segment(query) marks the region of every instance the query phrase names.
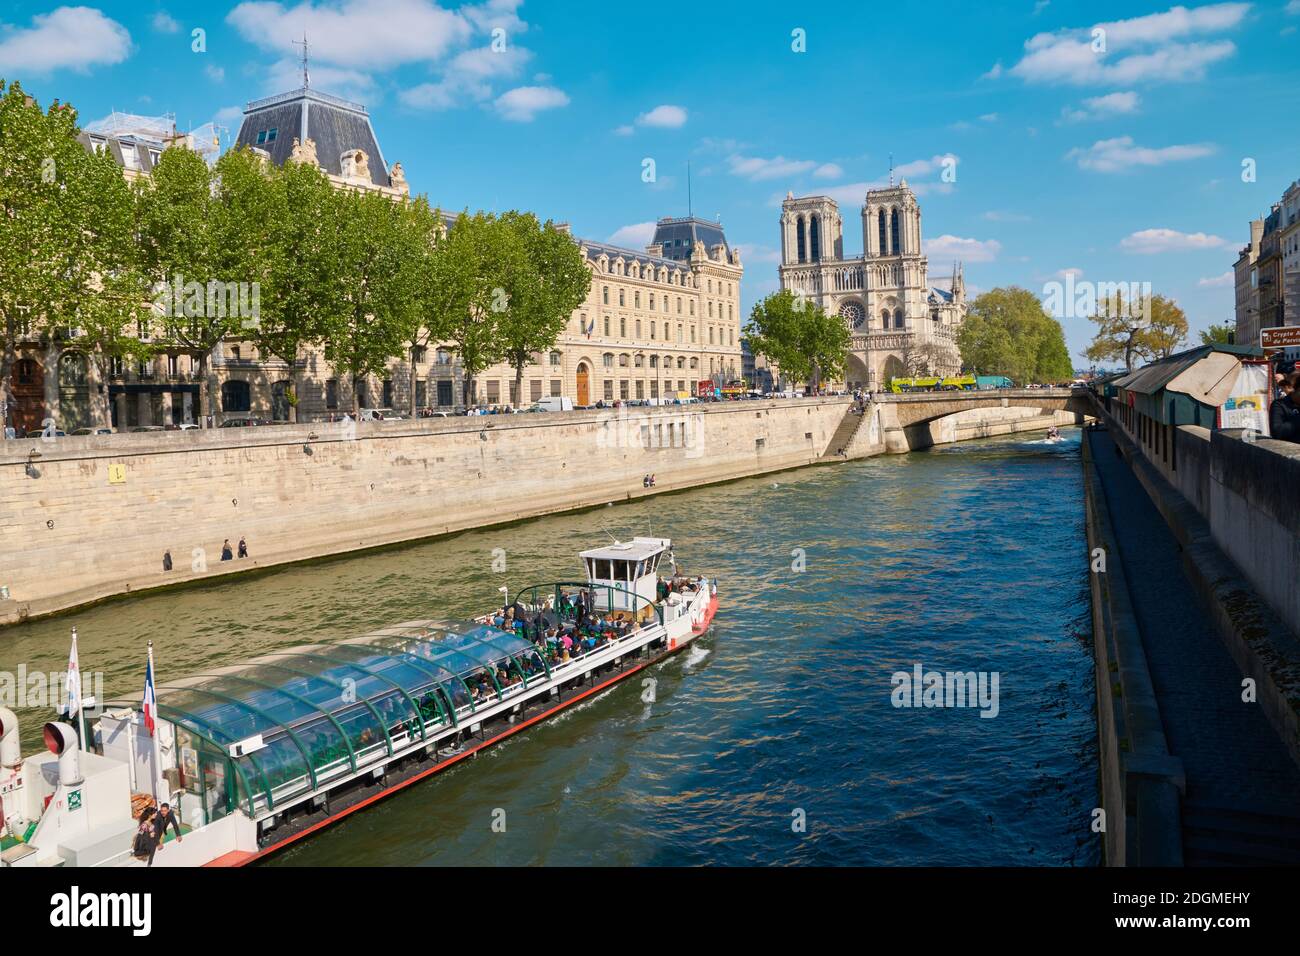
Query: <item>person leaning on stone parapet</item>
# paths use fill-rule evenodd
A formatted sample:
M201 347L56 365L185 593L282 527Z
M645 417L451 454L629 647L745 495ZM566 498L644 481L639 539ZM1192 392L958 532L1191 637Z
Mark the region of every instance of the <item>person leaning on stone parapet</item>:
M1292 371L1282 382L1280 386L1282 396L1273 401L1270 411L1270 427L1271 437L1278 440L1300 443L1300 372Z

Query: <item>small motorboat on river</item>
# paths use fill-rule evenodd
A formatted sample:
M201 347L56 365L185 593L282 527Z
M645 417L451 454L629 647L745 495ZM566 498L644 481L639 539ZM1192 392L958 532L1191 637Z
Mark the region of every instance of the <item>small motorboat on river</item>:
M587 580L525 586L494 611L467 622L409 621L346 640L327 640L274 650L254 659L179 680L159 682L153 695L108 702L82 745L69 723L49 722L43 731L48 752L19 759L17 722L12 712L0 708L0 867L145 865L131 853L143 809L165 801L179 812L183 840L165 843L152 862L156 866L243 865L266 856L573 705L682 649L708 630L718 604L716 583L706 577L678 575L668 538L638 537L581 552Z

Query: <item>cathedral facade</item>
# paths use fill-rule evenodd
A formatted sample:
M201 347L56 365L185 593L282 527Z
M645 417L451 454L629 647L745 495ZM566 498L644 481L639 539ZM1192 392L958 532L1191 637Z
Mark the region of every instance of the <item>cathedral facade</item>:
M930 286L926 258L922 252L921 211L915 195L904 179L896 186L868 191L861 211L863 255L846 259L843 247L843 226L837 202L827 196L787 197L782 204L780 285L820 306L826 313L841 315L851 334L851 347L843 382L850 388L882 389L895 377L956 374L962 365L955 338L967 308L961 265L955 266L948 289Z

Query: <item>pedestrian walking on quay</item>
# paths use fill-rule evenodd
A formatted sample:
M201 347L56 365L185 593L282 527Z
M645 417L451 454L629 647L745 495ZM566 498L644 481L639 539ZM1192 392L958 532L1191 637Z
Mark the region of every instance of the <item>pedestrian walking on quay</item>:
M238 545L238 557L242 559L249 556L248 550L245 539L242 535Z
M228 561L233 559L233 552L229 540L225 539L223 543L220 561Z

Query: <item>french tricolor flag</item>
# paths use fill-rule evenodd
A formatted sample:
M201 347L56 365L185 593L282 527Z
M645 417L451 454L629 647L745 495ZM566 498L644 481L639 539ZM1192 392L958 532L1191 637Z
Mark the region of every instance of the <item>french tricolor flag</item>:
M156 707L156 696L155 692L152 642L150 642L146 674L146 679L143 700L143 711L145 724L151 738L155 731Z

